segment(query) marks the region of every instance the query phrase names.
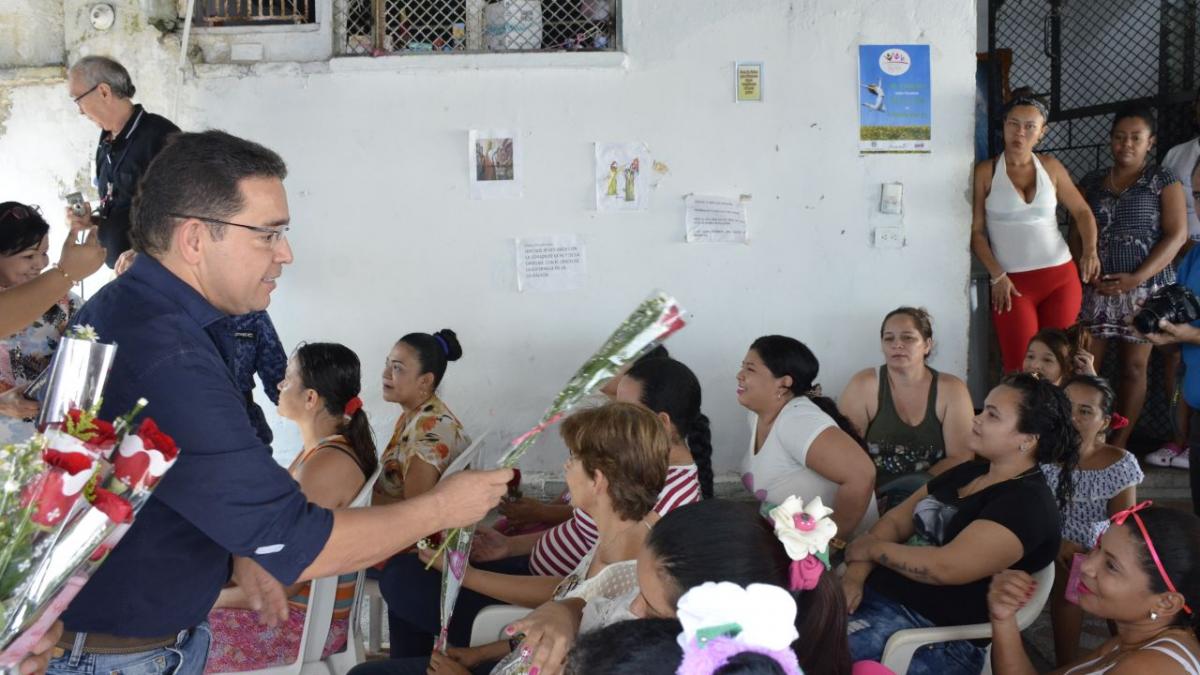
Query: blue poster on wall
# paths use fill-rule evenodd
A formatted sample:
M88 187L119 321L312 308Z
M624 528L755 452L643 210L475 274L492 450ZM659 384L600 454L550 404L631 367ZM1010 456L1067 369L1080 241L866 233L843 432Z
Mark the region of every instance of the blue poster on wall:
M930 51L928 45L859 45L859 83L860 153L929 153L931 145L931 82Z

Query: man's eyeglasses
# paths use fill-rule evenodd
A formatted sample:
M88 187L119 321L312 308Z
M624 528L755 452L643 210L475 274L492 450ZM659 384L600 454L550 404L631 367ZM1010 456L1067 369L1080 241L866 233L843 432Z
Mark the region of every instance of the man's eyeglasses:
M76 105L78 105L80 101L98 88L101 85L98 83L79 96L74 98L73 100Z
M11 207L0 213L0 220L8 220L10 217L18 220L24 220L30 218L32 213L42 214L40 208L36 205L31 205L27 206L21 205Z
M262 227L236 223L213 218L175 213L167 214L172 217L184 219L193 219L206 222L246 229L266 236L266 242L271 246L275 246L285 238L290 226L285 225L276 227Z

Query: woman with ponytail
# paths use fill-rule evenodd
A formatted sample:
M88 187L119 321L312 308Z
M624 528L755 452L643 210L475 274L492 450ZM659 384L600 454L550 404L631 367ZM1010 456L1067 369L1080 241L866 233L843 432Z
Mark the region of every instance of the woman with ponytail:
M1200 675L1200 643L1197 639L1197 612L1200 608L1200 517L1178 509L1156 507L1147 501L1114 514L1111 525L1080 565L1074 590L1084 611L1116 624L1116 635L1073 665L1054 672L1064 675L1107 673L1114 675L1153 673L1157 675ZM997 675L1032 675L1037 673L1025 651L1015 616L1031 595L1036 583L1027 572L1009 569L997 574L992 580L987 600L993 635L992 668Z
M1060 545L1060 512L1072 499L1080 442L1067 397L1060 387L1029 374L1008 375L986 398L983 412L975 418L969 449L983 459L963 463L936 477L887 514L868 532L846 547L847 570L842 582L851 615L850 649L856 659L879 659L890 636L903 629L983 623L987 621L987 592L990 576L1011 567L1032 575L1055 561ZM984 648L962 639L917 651L911 673L979 673L983 665ZM1058 463L1060 480L1052 491L1039 464Z
M839 538L846 539L869 528L878 518L874 493L875 468L861 438L849 420L840 413L833 401L820 395L815 382L820 365L813 353L801 342L791 337L772 335L758 338L751 346L737 375L737 395L739 403L749 410L751 433L749 448L742 465L744 485L760 501L778 505L791 494L812 498L819 497L834 509Z
M358 357L342 344L313 343L300 346L289 360L283 381L279 382L278 414L298 424L304 448L288 469L310 502L334 510L349 506L379 465L371 429L360 398L361 370ZM223 589L209 617L213 637L206 668L207 673L259 670L296 661L307 608L309 583L301 583L289 588L289 621L270 628L261 625L244 592L236 586ZM334 653L345 645L357 572L339 576L333 619L323 655Z
M701 389L698 379L686 365L669 357L643 360L634 365L621 380L617 389L616 399L641 404L658 414L671 439L670 467L675 471L669 471L666 488L661 496L658 511L662 516L675 507L702 498L712 498L714 494L711 433L709 419L701 411Z

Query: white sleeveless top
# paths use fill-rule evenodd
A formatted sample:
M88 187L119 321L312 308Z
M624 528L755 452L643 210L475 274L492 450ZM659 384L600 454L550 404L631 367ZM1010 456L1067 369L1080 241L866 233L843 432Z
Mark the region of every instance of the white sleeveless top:
M1183 644L1172 638L1166 637L1158 639L1140 648L1143 650L1152 650L1166 655L1178 663L1185 674L1189 675L1200 675L1200 663L1186 648ZM1110 664L1099 669L1095 669L1093 665L1110 654L1111 650L1093 659L1067 670L1064 675L1100 675L1107 672L1116 666L1117 662Z
M1056 215L1057 199L1054 185L1037 156L1033 155L1036 179L1036 190L1032 203L1027 203L1008 177L1004 157L1003 153L996 159L990 192L985 201L988 235L993 252L1006 273L1022 272L1058 266L1071 260L1070 251L1058 228Z

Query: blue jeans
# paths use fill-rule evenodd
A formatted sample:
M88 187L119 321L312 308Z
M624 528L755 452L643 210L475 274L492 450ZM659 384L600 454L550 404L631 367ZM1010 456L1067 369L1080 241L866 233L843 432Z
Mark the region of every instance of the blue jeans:
M856 612L850 616L848 638L853 661L869 660L881 661L884 649L889 638L899 630L933 627L933 622L868 587L864 589L863 598ZM917 650L908 671L908 675L977 675L984 666L985 650L969 641L960 640L933 644Z
M55 675L203 675L212 634L206 622L189 631L182 631L178 637L175 645L138 653L114 655L89 653L78 649L73 649L50 661L47 674ZM79 633L76 638L76 645L81 646L85 633Z
M415 657L427 658L432 651L435 636L440 630L441 573L436 570L427 570L415 553L396 555L389 561L379 578L381 594L387 603L391 658L396 659ZM486 606L505 603L465 588L460 590L449 628L449 643L454 646L468 646L473 622L477 614ZM528 556L520 556L496 561L474 564L479 569L514 575L528 575Z

